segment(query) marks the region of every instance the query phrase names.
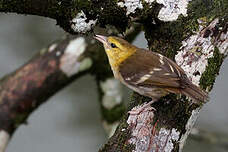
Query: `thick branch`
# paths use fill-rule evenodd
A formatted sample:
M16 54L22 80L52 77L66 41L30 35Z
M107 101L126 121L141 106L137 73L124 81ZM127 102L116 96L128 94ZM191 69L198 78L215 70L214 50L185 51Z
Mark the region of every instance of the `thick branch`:
M202 105L192 104L191 100L183 96L171 94L161 99L152 105L153 107L144 106L144 102L151 100L134 93L131 100L131 103L129 107L129 114L126 114L115 133L104 146L100 151L119 151L123 152L128 151L144 152L151 151L170 151L181 151L191 129L194 124ZM177 63L185 70L187 74L194 84L199 85L203 88L208 91L212 89L215 79L219 72L220 67L227 54L228 47L227 18L220 14L216 14L221 17L205 21L198 18L198 28L196 33L190 32L186 35L183 31L190 31L188 23L193 20L191 15L185 23L182 18L177 22L155 25L153 27L146 25L146 33L151 49L164 54L172 58L175 58ZM178 30L180 26L182 29Z
M220 67L227 52L227 15L224 10L227 10L227 2L220 0L211 2L206 0L192 1L190 4L187 18L187 5L190 1L134 1L126 0L119 2L110 0L90 1L71 1L66 2L62 0L58 1L59 8L56 1L48 1L43 3L53 9L51 12L43 5L35 6L40 2L33 0L26 0L19 4L17 0L8 1L0 0L0 11L32 14L51 17L57 20L58 24L67 31L73 33L81 32L84 33L90 30L93 24L98 23L102 26L109 24L114 26L121 31L125 31L131 20L139 22L143 24L145 30L145 34L148 41L150 50L159 52L173 59L176 58L177 63L182 66L194 83L209 91L211 90ZM136 151L177 151L182 149L183 144L187 137L192 127L200 109L199 105L194 105L184 96L180 97L172 94L161 99L161 101L152 105L156 110L152 108L143 108L142 103L148 99L144 97L134 94L129 110L131 114L125 116L115 134L103 148L101 151L130 151L134 149ZM37 81L36 80L41 78L29 77L34 83L27 85L17 92L11 92L15 87L9 88L7 83L10 79L25 83L18 71L2 82L2 85L6 87L10 93L5 96L14 97L9 99L15 100L15 95L33 85L37 87L42 86L46 79ZM95 60L97 61L91 72L95 74L99 80L105 80L107 75L111 76L111 72L104 71L102 67L107 67L107 64L103 64L103 60ZM52 74L52 69L58 62L51 63L45 62L47 67L44 68L45 72ZM18 114L22 108L28 106L32 107L34 105L30 103L19 107L13 108L13 110L19 108ZM140 115L134 115L135 110L141 109ZM15 114L1 118L16 118ZM103 59L103 55L98 54L97 56ZM21 69L26 72L26 65ZM34 67L38 61L35 57ZM6 131L14 130L14 126ZM69 74L67 67L64 72ZM174 22L160 22L162 21L176 21ZM20 83L12 84L14 86L17 84L24 85ZM24 98L30 98L30 94ZM28 7L23 4L30 4ZM36 11L35 7L39 8ZM89 54L95 54L91 52Z
M73 34L78 33L85 33L91 30L94 25L98 23L101 27L105 27L107 25L112 25L118 29L119 31L124 32L130 23L132 19L142 22L149 17L153 17L157 16L160 7L155 7L161 4L156 3L152 4L152 2L147 3L147 2L134 1L130 3L126 1L126 3L120 2L115 1L117 0L76 0L41 0L43 1L35 0L0 0L0 12L4 12L6 13L10 12L29 15L37 15L51 18L56 20L58 25L59 25L66 31Z
M75 17L77 13L76 5L73 0L66 1L52 0L40 0L42 1L36 0L0 0L0 12L4 12L6 13L11 12L20 14L24 14L28 15L29 14L33 15L37 15L51 18L56 19L57 23L58 24L65 30L69 32L72 32L71 27L71 23L70 22L74 15Z
M85 38L76 36L78 37L68 37L60 42L56 42L52 44L47 48L42 49L41 51L26 64L14 72L6 76L1 80L0 85L0 140L1 138L0 147L0 151L3 152L4 148L8 141L10 136L14 131L20 124L25 122L30 113L34 110L51 96L71 82L80 76L86 74L90 68L92 64L92 59L86 55L86 49L93 46L87 42L86 42Z

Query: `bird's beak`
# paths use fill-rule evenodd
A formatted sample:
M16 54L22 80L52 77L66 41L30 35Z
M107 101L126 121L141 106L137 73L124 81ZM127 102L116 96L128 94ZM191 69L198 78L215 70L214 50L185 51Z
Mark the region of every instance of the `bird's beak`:
M105 45L109 44L108 43L107 37L105 36L100 35L96 35L93 37Z

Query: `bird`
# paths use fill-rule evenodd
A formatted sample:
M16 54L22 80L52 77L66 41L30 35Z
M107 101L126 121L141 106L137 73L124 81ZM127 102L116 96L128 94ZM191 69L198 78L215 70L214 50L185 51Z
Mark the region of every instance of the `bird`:
M144 96L152 98L151 102L148 103L151 104L157 101L162 97L168 95L169 93L182 94L187 96L191 98L193 103L202 103L208 101L208 94L197 86L193 84L187 76L184 70L172 60L166 57L161 54L144 49L136 47L120 37L112 36L95 35L94 38L103 43L104 48L106 53L108 57L109 63L113 72L115 78L134 91Z

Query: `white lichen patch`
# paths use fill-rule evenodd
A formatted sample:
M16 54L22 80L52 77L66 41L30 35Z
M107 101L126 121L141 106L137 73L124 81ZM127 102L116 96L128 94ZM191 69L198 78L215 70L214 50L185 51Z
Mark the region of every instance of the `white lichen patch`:
M102 98L102 104L105 108L110 109L114 108L114 107L122 102L123 98L122 87L119 81L114 78L110 78L105 81L100 83L101 88L104 94Z
M76 17L72 19L71 28L76 32L81 33L85 33L91 30L94 25L96 24L97 20L91 20L87 21L87 18L84 12L82 11L78 13Z
M85 60L79 61L79 57L83 54L86 49L87 44L86 43L84 38L83 37L79 37L75 39L70 41L64 52L65 53L61 56L60 63L60 69L69 77L77 73L80 69L81 63L86 64L82 62ZM88 66L84 66L87 68L88 68Z
M55 44L53 44L48 48L48 52L52 52L57 46L57 44L53 43Z
M194 125L197 119L199 114L200 108L198 108L192 111L192 115L190 117L185 127L186 132L182 135L180 140L179 147L179 151L182 151L184 145L186 140Z
M5 131L4 130L0 130L0 152L5 152L5 150L8 144L10 138L9 134Z
M226 55L228 54L228 32L226 29L226 33L224 32L221 33L220 39L217 44L217 46L219 50L220 53Z
M180 132L178 131L174 128L171 130L163 128L161 128L159 132L154 138L154 144L157 146L153 148L158 152L171 152L173 150L174 146L173 142L179 141L178 140L180 136Z
M163 4L164 5L159 12L158 16L158 20L159 19L163 21L172 21L177 20L178 16L182 14L183 16L187 16L187 7L188 3L192 0L157 0L156 2L160 4Z
M183 41L182 40L182 45L179 52L178 53L175 57L175 59L178 65L182 67L185 72L190 79L195 85L199 85L199 83L202 73L205 71L208 64L208 59L212 57L213 57L213 53L215 48L215 45L213 41L214 39L213 34L209 35L205 35L207 30L213 29L216 25L218 23L218 19L216 19L207 27L202 30L191 36L187 39Z
M156 1L158 3L163 5L163 6L159 12L158 16L158 20L159 19L163 21L172 21L177 20L178 16L182 14L183 16L187 16L187 9L188 3L192 0L156 0ZM135 13L137 9L143 9L142 0L124 0L124 2L119 2L117 3L119 7L126 7L127 13L126 11L126 15L133 14ZM145 0L143 1L150 5L151 4L152 4L155 0Z
M180 132L175 129L176 128L171 129L161 128L158 133L158 131L156 131L156 122L153 126L152 124L154 116L154 113L155 109L149 105L147 104L142 104L142 105L134 107L129 113L130 114L128 118L127 122L129 125L128 129L130 129L132 133L131 138L127 141L131 144L135 144L135 148L134 152L170 152L173 150L174 146L174 142L178 141L180 137Z
M178 52L178 53L175 57L175 59L178 65L179 65L183 68L187 75L190 79L195 85L199 85L199 82L202 74L205 70L208 63L208 59L212 57L213 55L214 47L212 43L211 42L211 37L204 38L199 36L200 35L194 35L187 39L188 40L182 42L182 50Z
M130 144L134 144L135 146L135 152L144 152L149 151L151 142L151 137L153 137L153 125L150 123L153 121L154 115L154 108L150 106L149 105L145 106L147 104L143 104L133 108L129 113L130 114L128 118L127 122L129 125L129 130L130 128L132 132L131 137L128 141Z
M142 2L141 4L141 0L124 0L124 2L118 2L117 5L121 7L126 7L127 13L126 11L126 15L128 15L132 13L135 13L136 9L142 9L143 7Z
M118 121L113 123L111 123L111 124L106 121L103 121L103 126L105 130L108 135L108 137L110 137L114 134L117 127L118 127L119 123Z

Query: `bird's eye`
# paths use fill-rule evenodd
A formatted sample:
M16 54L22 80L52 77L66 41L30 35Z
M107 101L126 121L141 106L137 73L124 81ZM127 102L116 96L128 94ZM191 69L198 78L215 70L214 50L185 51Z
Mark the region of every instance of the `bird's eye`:
M110 44L112 48L117 48L117 46L113 43Z

